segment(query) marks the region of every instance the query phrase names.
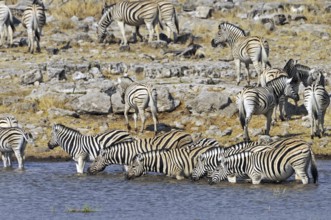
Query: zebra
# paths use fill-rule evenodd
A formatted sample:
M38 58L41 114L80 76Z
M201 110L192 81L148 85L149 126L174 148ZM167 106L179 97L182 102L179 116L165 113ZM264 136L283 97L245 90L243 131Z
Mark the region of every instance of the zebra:
M137 131L137 124L138 112L142 122L140 133L143 133L146 118L145 115L145 110L148 106L150 107L154 124L154 129L155 135L157 132L157 126L158 122L157 111L157 95L156 91L152 86L143 84L136 82L134 82L131 78L127 77L118 78L118 84L122 99L122 103L125 104L124 114L125 118L125 123L129 131L131 128L129 124L128 117L128 112L132 107L135 111L133 116L135 125L135 131Z
M16 127L21 127L18 122L17 119L13 116L8 116L4 117L1 117L0 120L0 126L1 128Z
M160 12L160 22L167 28L168 32L167 38L171 38L171 34L172 35L172 39L175 43L177 40L177 36L179 33L179 24L177 15L176 10L173 4L170 2L162 0L156 0L155 2L158 4ZM136 35L137 37L138 35L142 42L143 38L142 36L139 32L139 26L136 26L133 34L134 42L136 42ZM102 15L112 6L105 3L102 9Z
M239 110L239 119L242 127L244 131L244 138L245 142L250 140L248 132L248 124L253 114L254 115L259 115L261 114L265 115L267 119L265 127L265 134L269 135L270 128L271 122L271 117L276 104L278 104L279 97L283 95L293 98L295 100L300 100L298 95L293 88L294 87L291 83L292 79L282 76L267 83L267 87L247 87L242 90L237 96L236 102Z
M255 152L264 150L269 149L269 147L265 145L263 145L258 142L251 142L245 141L243 142L237 143L228 147L218 147L212 148L203 153L197 158L197 162L192 172L192 179L194 180L198 180L208 172L208 173L216 169L218 165L224 157L227 157L233 154L235 154L246 151Z
M151 42L153 39L154 29L157 23L159 23L159 8L157 3L152 1L137 1L131 2L127 1L123 1L118 3L110 5L104 13L98 23L97 33L99 42L102 43L106 36L106 29L114 19L116 21L121 31L122 39L121 46L127 46L127 40L125 36L125 32L124 28L125 24L131 25L136 27L136 32L139 36L139 31L137 31L138 26L145 24L149 32L149 38L148 42ZM157 33L158 41L159 39L159 34Z
M27 142L33 144L33 138L31 134L32 133L25 133L23 129L16 127L0 127L0 151L2 154L2 158L5 169L7 167L12 167L11 158L12 153L14 152L18 162L18 168L20 169L24 169L24 153L26 146Z
M167 176L176 178L177 180L181 180L185 178L190 178L194 167L197 162L199 155L211 148L216 148L212 146L203 146L201 145L190 149L184 148L178 148L162 150L156 150L143 153L138 153L132 160L128 168L126 175L126 179L132 179L140 176L144 173L149 172L156 172L166 174Z
M61 124L54 124L52 127L51 138L48 143L48 148L53 149L58 146L61 146L62 149L69 154L76 163L76 167L77 173L82 174L84 171L84 167L87 160L94 160L102 149L108 148L117 143L124 142L129 142L133 140L129 133L119 130L111 130L107 132L100 134L92 136L84 135L78 131L74 129L65 126Z
M15 32L15 28L12 14L10 10L7 5L1 4L0 5L0 46L1 46L5 43L5 39L7 36L7 41L8 41L10 46L14 45L13 44L13 33Z
M198 140L193 143L186 148L191 149L198 147L219 147L219 148L221 147L217 140L216 140L212 138L202 138Z
M22 21L23 25L27 30L28 36L28 43L29 51L30 53L34 53L35 49L35 42L37 46L37 49L36 47L37 52L40 52L40 39L42 31L43 26L46 24L46 20L45 9L43 4L41 4L39 0L34 0L32 5L27 6L23 13Z
M237 86L240 82L240 75L241 63L244 63L247 77L247 82L249 86L250 83L249 64L253 64L258 75L258 79L257 84L260 85L260 77L261 71L265 69L267 65L271 67L269 60L268 62L269 50L269 45L266 39L262 37L254 36L246 36L245 32L239 27L227 22L222 22L219 26L219 30L217 35L211 42L211 46L215 47L220 44L224 43L228 44L231 48L234 61L236 66L237 80Z
M314 84L313 85L306 87L304 91L304 105L308 112L309 117L311 125L311 139L313 139L315 135L321 138L321 132L323 135L325 131L324 128L324 118L327 108L330 104L330 98L328 93L322 85L318 85Z
M169 149L176 148L186 148L193 143L192 137L188 133L180 131L174 130L164 134L160 134L152 138L140 139L130 142L120 143L115 145L110 148L105 149L101 151L99 155L92 163L88 169L88 174L95 174L104 170L108 166L113 164L117 164L124 165L125 170L127 170L127 166L136 154L150 151L155 150Z
M211 176L210 183L214 183L224 179L229 175L238 175L247 174L254 184L260 184L261 180L282 181L287 179L295 173L301 180L303 184L309 184L309 179L307 170L310 162L311 173L313 178L313 182L317 184L318 178L318 173L315 158L311 146L304 141L297 139L289 138L275 142L273 148L267 151L257 152L244 152L237 154L235 154L225 158ZM228 181L236 182L235 178Z

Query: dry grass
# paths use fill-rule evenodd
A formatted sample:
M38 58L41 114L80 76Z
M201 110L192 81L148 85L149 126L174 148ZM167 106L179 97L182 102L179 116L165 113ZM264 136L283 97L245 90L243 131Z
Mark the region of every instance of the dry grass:
M61 19L64 18L70 18L74 16L75 16L81 19L91 16L99 18L101 17L102 3L102 1L84 0L72 0L62 4L62 6L61 7L57 7L53 9L50 13L57 18Z

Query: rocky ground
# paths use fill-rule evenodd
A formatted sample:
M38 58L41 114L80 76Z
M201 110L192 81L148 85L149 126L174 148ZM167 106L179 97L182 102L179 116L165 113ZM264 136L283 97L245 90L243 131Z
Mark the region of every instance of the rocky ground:
M219 21L226 21L237 24L252 35L266 36L270 46L270 61L273 66L282 68L287 60L292 58L302 64L315 68L323 69L327 80L327 90L331 91L330 87L331 23L331 1L288 1L259 3L252 1L206 1L174 0L179 18L180 32L179 42L168 44L157 42L151 44L140 42L130 45L130 50L121 50L118 44L120 33L115 23L110 26L108 33L112 34L105 43L98 43L96 33L97 23L100 18L102 5L96 1L86 1L78 6L86 10L76 9L78 0L56 1L45 1L47 10L47 22L41 38L41 53L31 54L27 52L26 30L18 23L14 37L15 45L12 49L5 46L0 48L0 102L0 113L4 115L11 114L15 116L26 130L31 131L35 139L36 147L28 146L27 156L37 158L62 158L67 156L60 148L50 152L47 148L52 124L61 123L78 130L85 134L95 134L110 129L124 129L123 105L120 101L116 85L117 77L127 74L137 80L153 84L157 89L160 124L158 129L166 131L172 128L182 129L190 133L195 137L209 137L217 139L223 146L242 141L242 132L237 115L235 96L247 83L243 80L239 87L235 83L234 63L230 61L231 57L229 48L211 48L210 42L217 32ZM304 117L306 113L301 100L298 107L290 106L291 119L285 122L277 121L271 129L271 137L298 137L311 142L309 123ZM320 155L330 155L331 116L328 109L325 124L327 128L326 136L313 141L314 152ZM250 132L252 140L257 140L261 135L265 120L263 116L254 116L250 124ZM186 48L192 38L194 43L202 46L194 56L188 57L174 55L165 51L182 50ZM132 134L141 137L152 137L152 119L148 116L147 131L143 134ZM252 80L256 80L256 74L251 65ZM12 7L14 11L22 6L20 2ZM264 18L269 18L274 22L263 24ZM131 35L131 29L127 26L127 36ZM144 26L141 31L146 34Z

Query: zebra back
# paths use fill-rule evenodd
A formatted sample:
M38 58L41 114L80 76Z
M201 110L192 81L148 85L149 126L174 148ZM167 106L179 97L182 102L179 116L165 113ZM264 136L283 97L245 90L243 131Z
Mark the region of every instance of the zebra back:
M152 139L150 144L156 148L177 148L186 147L190 146L193 142L192 136L189 134L185 132L177 130L172 130L174 131L167 132L163 134L159 134L153 138Z
M271 68L267 67L266 69L262 71L261 76L261 86L266 86L266 83L281 76L285 76L288 77L288 73L283 70L278 68Z
M20 127L18 122L16 118L13 116L8 116L0 118L0 127Z
M33 143L33 139L31 134L29 133L24 133L26 132L22 129L18 127L0 127L0 152L17 150L21 148L24 150L26 143Z

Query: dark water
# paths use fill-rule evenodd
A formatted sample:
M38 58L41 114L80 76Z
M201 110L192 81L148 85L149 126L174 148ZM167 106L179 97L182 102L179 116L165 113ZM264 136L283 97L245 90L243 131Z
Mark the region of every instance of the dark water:
M0 169L0 217L7 220L16 219L107 219L315 219L331 219L331 161L318 161L319 175L319 185L305 185L291 181L280 184L265 183L257 186L247 183L230 184L226 182L211 186L204 180L193 182L187 180L179 181L158 175L148 175L126 182L119 166L107 167L104 173L95 176L75 175L75 166L73 162L32 162L26 161L26 171ZM94 211L89 213L73 212L73 210L80 210L84 208Z

